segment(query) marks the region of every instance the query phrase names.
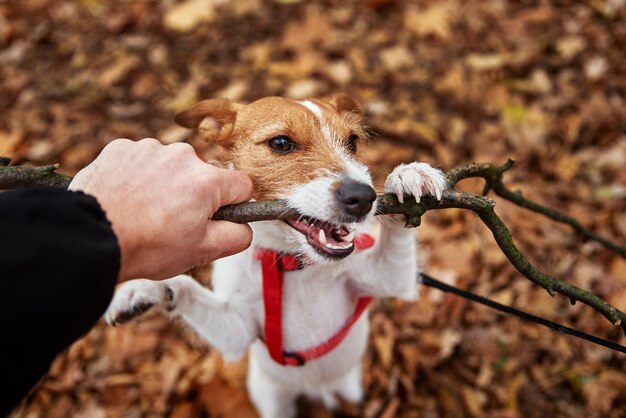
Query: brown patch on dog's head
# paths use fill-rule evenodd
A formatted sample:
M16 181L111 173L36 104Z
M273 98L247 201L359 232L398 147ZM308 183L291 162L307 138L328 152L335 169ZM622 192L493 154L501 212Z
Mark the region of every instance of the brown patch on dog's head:
M321 99L297 100L278 97L267 97L246 105L238 104L222 99L206 100L177 115L175 120L183 126L198 129L205 140L219 144L229 149L235 168L248 174L253 179L255 199L280 198L292 188L309 181L328 171L341 173L345 168L347 158L353 158L347 142L351 135L365 136L356 102L348 96L340 94ZM278 153L269 146L271 140L280 136L286 137L296 145L294 151L283 154Z

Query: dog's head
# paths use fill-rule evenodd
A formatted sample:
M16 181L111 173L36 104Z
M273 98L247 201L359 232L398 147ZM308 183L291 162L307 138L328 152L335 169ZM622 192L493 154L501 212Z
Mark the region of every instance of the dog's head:
M254 184L254 199L280 199L303 215L298 221L274 221L263 226L263 245L285 251L304 253L318 262L344 258L354 250L354 232L358 225L373 216L376 196L368 168L357 160L355 154L358 140L366 136L356 102L346 95L336 95L329 98L302 100L273 97L264 98L247 105L233 103L224 99L205 100L176 116L176 121L182 126L199 129L201 135L208 141L219 144L229 150L235 168L249 174Z

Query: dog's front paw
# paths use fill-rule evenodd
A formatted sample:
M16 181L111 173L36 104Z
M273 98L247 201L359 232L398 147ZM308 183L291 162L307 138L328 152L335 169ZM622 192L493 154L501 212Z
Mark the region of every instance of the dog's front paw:
M144 279L140 279L127 282L116 290L112 301L104 314L104 318L106 322L113 326L124 323L144 313L154 306L160 306L167 310L173 310L173 291L162 283Z
M402 164L396 167L387 178L385 185L385 191L396 195L400 203L404 203L404 196L413 196L419 204L423 195L429 194L435 196L437 200L441 200L442 194L447 186L446 180L444 175L440 170L433 167L426 163L413 162L409 164Z

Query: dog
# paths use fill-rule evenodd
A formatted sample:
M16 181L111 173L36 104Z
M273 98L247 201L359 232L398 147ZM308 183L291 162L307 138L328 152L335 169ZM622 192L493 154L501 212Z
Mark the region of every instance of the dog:
M214 262L212 289L205 288L188 275L181 275L164 281L134 280L119 286L104 318L110 324L125 322L154 306L181 318L230 361L238 360L249 352L247 386L250 397L262 418L286 418L296 415L296 398L301 395L321 401L331 409L339 396L354 404L362 401L361 360L366 348L368 331L367 304L371 298L390 297L412 300L417 297L416 241L413 231L404 228L403 215L380 216L380 233L374 242L368 234L376 211L376 195L368 168L356 158L357 143L367 137L357 104L350 96L339 94L327 98L299 100L269 96L245 105L219 99L205 100L176 116L176 121L186 128L197 128L204 139L226 148L235 168L248 174L254 183L253 199L280 199L302 216L297 220L256 222L252 224L254 238L251 247L241 253ZM386 179L385 191L396 195L401 202L406 198L420 199L426 193L440 199L446 184L442 171L418 162L397 166Z

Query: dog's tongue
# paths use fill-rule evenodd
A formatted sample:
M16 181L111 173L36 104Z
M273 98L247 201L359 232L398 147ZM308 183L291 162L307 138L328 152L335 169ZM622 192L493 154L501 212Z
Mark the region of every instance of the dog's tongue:
M332 234L340 238L342 238L348 235L350 231L348 229L346 226L343 225L338 228L332 228L334 229L330 232L334 233Z
M344 225L337 226L316 220L306 220L302 221L286 221L294 228L305 235L308 243L321 252L332 257L344 257L348 255L353 251L354 247L353 241L355 236L355 232L350 230Z
M349 229L346 226L342 225L343 226L329 228L326 234L336 241L341 242L352 242L354 235L350 233Z

